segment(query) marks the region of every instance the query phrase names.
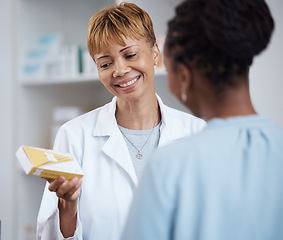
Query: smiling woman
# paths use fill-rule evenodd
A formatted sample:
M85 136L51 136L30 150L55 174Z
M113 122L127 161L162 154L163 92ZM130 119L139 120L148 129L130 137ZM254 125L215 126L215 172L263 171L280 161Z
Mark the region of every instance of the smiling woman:
M57 135L54 148L61 151L73 153L81 165L84 172L83 180L74 179L67 181L62 177L47 183L38 217L38 224L37 239L60 239L64 237L74 237L71 239L113 239L119 239L136 186L146 164L148 155L154 150L175 140L200 131L206 125L204 121L186 113L175 110L164 105L155 92L154 79L154 67L160 55L150 17L147 13L134 4L128 3L123 3L117 6L105 8L93 15L89 22L88 45L89 52L97 67L100 80L108 91L114 95L112 102L70 121L61 127Z

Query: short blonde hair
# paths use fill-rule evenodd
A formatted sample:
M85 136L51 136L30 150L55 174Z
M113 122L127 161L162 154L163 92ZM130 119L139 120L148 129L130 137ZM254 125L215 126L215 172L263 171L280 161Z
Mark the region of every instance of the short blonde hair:
M139 40L146 38L151 48L156 43L156 39L151 18L150 18L149 14L135 4L131 3L122 2L120 5L107 7L101 10L92 16L89 21L89 25L87 42L88 50L92 58L93 58L95 54L99 53L104 46L108 45L111 40L115 39L120 45L125 45L124 37L128 37Z

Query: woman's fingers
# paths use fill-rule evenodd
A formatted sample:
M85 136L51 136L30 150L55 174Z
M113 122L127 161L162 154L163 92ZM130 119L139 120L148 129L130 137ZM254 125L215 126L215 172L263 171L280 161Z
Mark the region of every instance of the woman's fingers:
M70 190L65 193L63 197L66 200L76 200L80 195L80 187L82 183L82 179L77 179L77 181L76 179L74 183L75 185L71 188L70 189Z
M50 184L48 188L51 192L57 192L57 189L65 182L65 178L61 176L61 177L58 178L48 182L50 183Z
M78 198L80 194L80 189L79 189L82 183L82 179L79 179L76 177L69 181L66 181L64 177L60 177L60 178L54 180L50 182L49 189L50 191L55 192L58 197L67 200L74 200Z

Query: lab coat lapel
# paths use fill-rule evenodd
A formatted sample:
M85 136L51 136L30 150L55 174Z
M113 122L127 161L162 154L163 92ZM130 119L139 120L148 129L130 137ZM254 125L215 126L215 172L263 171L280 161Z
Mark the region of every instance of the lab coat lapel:
M119 164L121 168L123 168L130 177L135 185L137 185L137 178L132 161L128 148L120 131L118 127L117 126L117 130L115 129L107 141L102 148L102 151L117 163Z
M122 169L121 170L126 172L131 179L134 184L137 185L137 178L131 158L129 151L122 135L118 127L115 116L116 106L116 97L114 97L112 101L101 109L96 123L93 131L93 135L96 136L104 137L108 138L105 143L102 147L102 151L112 160L116 162Z

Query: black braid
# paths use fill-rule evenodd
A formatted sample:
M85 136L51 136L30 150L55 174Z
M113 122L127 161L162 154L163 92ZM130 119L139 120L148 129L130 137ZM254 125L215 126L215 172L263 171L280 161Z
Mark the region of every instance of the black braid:
M218 87L236 84L232 82L232 75L240 75L246 73L252 63L254 56L258 54L267 47L274 28L274 23L267 5L264 0L186 0L176 8L176 15L168 24L168 30L166 44L166 49L169 55L171 55L176 63L186 63L196 61L196 66L200 69L206 69L207 78Z

